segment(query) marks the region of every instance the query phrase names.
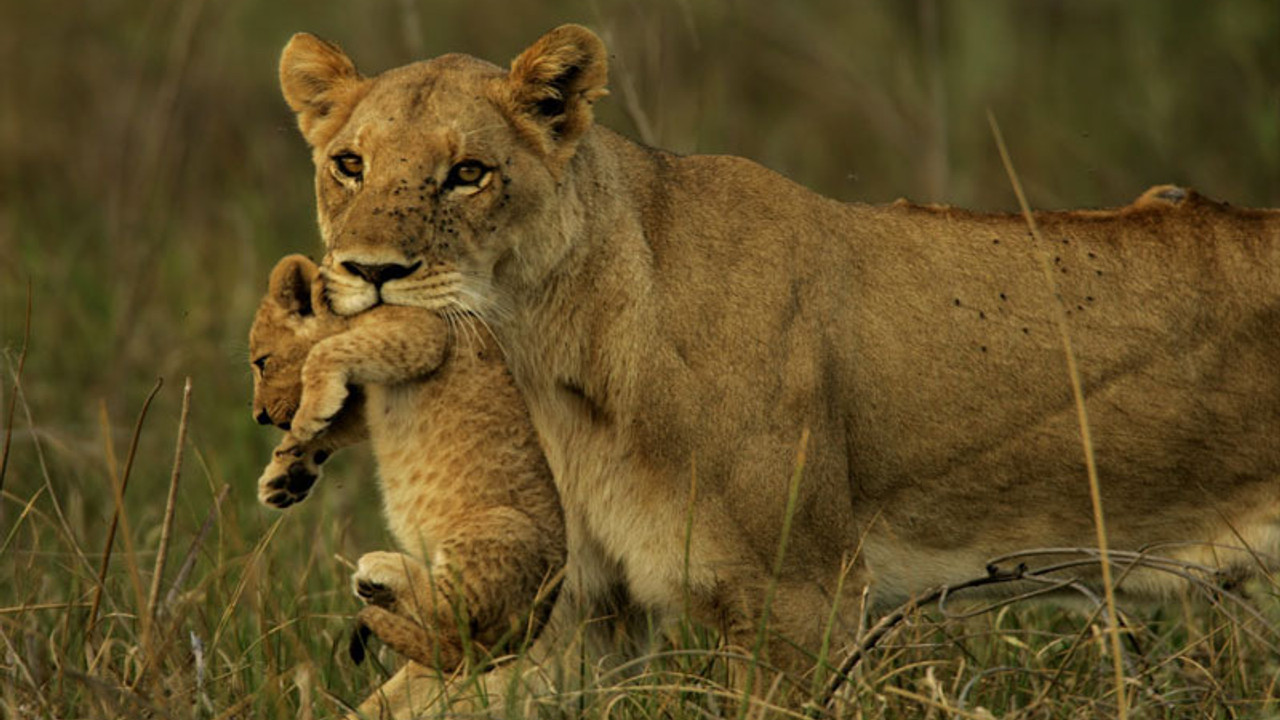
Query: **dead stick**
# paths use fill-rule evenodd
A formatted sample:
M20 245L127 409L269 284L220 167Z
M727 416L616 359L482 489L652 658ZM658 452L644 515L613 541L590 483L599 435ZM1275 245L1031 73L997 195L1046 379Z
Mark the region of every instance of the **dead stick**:
M895 627L919 607L932 603L953 592L987 585L1018 581L1024 578L1025 566L1020 566L1011 571L1004 571L993 565L988 565L988 576L953 585L941 585L925 590L880 619L863 637L861 641L852 649L841 663L828 683L823 695L805 710L808 717L819 717L831 711L836 700L836 694L865 655L871 650Z

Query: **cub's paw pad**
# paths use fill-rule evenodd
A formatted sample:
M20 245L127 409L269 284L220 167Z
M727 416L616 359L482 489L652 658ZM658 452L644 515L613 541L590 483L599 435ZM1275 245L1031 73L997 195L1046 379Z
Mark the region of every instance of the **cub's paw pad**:
M387 608L395 608L397 599L409 596L412 581L410 573L418 563L415 559L397 552L375 551L362 555L358 561L356 570L351 579L353 593L366 603Z
M319 476L304 464L296 463L288 467L283 474L267 473L259 482L259 500L268 506L284 509L305 499Z
M263 503L274 508L283 510L305 499L305 495L299 497L282 492L278 492L261 499Z
M282 510L305 500L307 496L307 492L297 493L290 492L287 490L270 491L260 492L260 501L264 504L271 507Z
M294 464L289 467L287 472L283 479L285 483L285 489L292 493L305 497L317 479L317 475L308 467L302 464Z
M369 604L385 607L390 607L394 606L396 599L394 591L385 585L370 581L357 579L355 583L355 593L363 601Z

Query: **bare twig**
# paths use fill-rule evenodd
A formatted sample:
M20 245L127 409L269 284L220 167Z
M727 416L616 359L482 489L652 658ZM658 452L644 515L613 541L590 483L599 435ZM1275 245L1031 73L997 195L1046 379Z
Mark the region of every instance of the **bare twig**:
M174 459L161 534L147 604L147 617L150 624L155 622L161 582L165 570L176 507L176 501L189 417L192 382L189 376L185 379Z
M862 640L851 650L837 669L820 698L807 709L807 714L814 718L832 709L836 694L865 655L898 624L921 606L935 602L953 592L988 585L1023 580L1026 568L1020 565L1012 571L1004 571L990 564L987 576L954 585L940 585L922 592L883 617L863 635Z
M1063 570L1085 567L1101 567L1105 561L1098 548L1042 548L1009 553L988 565L988 575L961 583L940 586L924 591L881 618L848 653L822 694L807 710L812 718L832 709L836 693L849 677L859 662L899 623L922 606L937 602L943 615L949 618L965 618L992 611L1012 603L1069 588L1081 593L1104 615L1113 611L1077 578L1054 577ZM1203 591L1221 608L1218 598L1227 598L1249 612L1252 619L1269 628L1266 619L1238 596L1215 585L1211 579L1218 576L1212 569L1190 562L1149 554L1149 550L1138 552L1112 550L1109 557L1127 562L1126 573L1136 566L1172 575ZM980 610L958 614L947 612L945 605L950 595L963 590L1011 582L1035 583L1047 586L984 606ZM1013 570L1002 570L997 563L1015 559L1048 555L1077 555L1083 558L1030 569L1021 561ZM1275 652L1280 652L1280 647L1251 631L1250 636ZM1123 622L1121 614L1107 617L1107 623L1118 628Z

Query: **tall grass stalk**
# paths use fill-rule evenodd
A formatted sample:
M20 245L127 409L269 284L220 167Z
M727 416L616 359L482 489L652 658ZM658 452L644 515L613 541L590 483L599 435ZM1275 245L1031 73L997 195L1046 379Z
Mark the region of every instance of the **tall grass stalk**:
M1022 214L1036 245L1038 258L1051 298L1050 304L1061 341L1078 422L1100 558L1101 578L1105 595L1108 634L1111 642L1118 719L1125 720L1128 716L1128 703L1125 679L1124 657L1121 645L1119 619L1112 576L1104 512L1092 438L1083 389L1065 313L1065 308L1052 268L1047 246L1038 228L1006 146L994 113L988 108L987 116L1000 157L1016 196Z

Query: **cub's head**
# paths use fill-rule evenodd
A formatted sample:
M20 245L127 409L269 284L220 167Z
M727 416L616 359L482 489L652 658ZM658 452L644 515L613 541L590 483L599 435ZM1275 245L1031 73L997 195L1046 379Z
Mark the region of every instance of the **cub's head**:
M314 156L318 221L328 252L323 266L329 299L335 311L348 316L383 302L442 311L485 312L494 301L492 280L502 272L520 273L525 280L548 271L567 250L567 227L581 212L571 201L575 179L573 158L592 126L592 103L606 93L606 51L600 39L584 27L569 25L552 30L514 60L508 71L469 56L452 54L394 69L372 78L363 77L340 48L305 33L294 36L283 51L279 72L283 93Z
M273 424L287 430L300 401L302 392L301 371L308 353L315 343L343 329L345 321L328 312L323 303L318 276L318 267L309 259L300 255L289 255L279 261L270 275L269 287L256 312L249 339L249 352L254 378L253 415L260 424Z

